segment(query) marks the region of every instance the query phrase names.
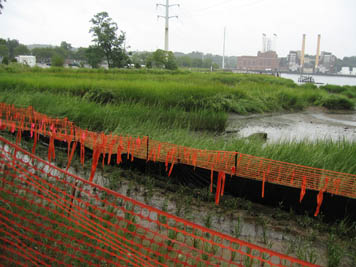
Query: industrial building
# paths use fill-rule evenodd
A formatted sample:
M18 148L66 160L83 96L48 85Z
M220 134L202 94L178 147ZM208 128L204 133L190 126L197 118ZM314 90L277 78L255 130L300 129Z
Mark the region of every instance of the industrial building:
M305 48L306 36L304 33L303 37L302 48L300 51L290 51L287 57L289 71L294 72L309 73L307 74L318 73L333 73L334 71L337 58L332 53L323 51L320 54L320 48L321 34L318 35L317 44L316 55L311 55L305 54Z
M267 35L263 33L262 38L262 50L258 52L257 56L241 56L237 57L237 69L247 71L277 71L279 68L279 60L278 56L276 52L276 45L277 35L274 33L273 38L265 36Z
M265 52L258 52L257 56L243 56L237 57L237 69L241 70L252 71L274 71L279 69L279 59L275 51L269 51Z
M347 67L342 67L339 73L339 74L344 75L356 75L356 69L354 66L353 68Z

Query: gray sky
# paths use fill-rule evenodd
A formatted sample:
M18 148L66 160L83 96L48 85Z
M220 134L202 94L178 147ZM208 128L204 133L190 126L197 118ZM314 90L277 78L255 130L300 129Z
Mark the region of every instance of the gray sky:
M333 52L337 57L350 56L356 56L356 0L176 0L170 0L170 4L179 3L180 7L174 7L170 9L171 15L178 15L179 19L170 19L170 50L183 52L200 51L205 53L222 54L224 25L227 29L226 54L230 56L237 55L255 55L262 45L262 33L269 35L278 34L277 47L277 53L281 56L286 56L289 50L300 50L303 32L307 35L306 54L316 54L317 33L321 33L321 50ZM161 6L156 10L156 3L165 3L165 0L100 0L8 0L4 5L3 14L0 15L0 38L18 39L23 44L46 44L59 45L61 41L66 41L76 47L89 45L92 38L89 32L90 25L89 20L98 12L107 11L114 21L118 23L119 29L125 31L127 36L127 44L134 50L145 50L152 51L164 47L164 19L157 19L157 15L164 15L164 10Z

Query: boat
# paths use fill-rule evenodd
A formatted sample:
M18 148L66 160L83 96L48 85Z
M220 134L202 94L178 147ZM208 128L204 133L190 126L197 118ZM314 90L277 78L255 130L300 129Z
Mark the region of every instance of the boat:
M313 76L302 75L298 78L298 82L301 83L310 83L314 84L315 82L314 78L313 77Z

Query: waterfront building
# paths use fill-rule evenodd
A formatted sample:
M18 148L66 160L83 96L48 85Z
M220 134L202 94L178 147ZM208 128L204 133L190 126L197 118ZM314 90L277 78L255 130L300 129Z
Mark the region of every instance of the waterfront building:
M342 67L339 73L339 74L346 75L350 75L353 73L351 72L349 67Z
M258 56L241 56L237 57L237 70L254 71L275 71L279 69L279 59L277 53L274 51L261 52L259 51L257 55Z
M351 74L356 76L356 67L353 67L352 70Z

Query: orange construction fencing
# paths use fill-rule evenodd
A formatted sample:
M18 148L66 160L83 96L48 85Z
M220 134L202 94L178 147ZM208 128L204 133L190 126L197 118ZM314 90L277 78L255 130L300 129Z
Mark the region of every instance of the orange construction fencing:
M300 201L302 201L307 189L318 191L316 216L322 203L322 196L324 192L350 198L356 198L356 175L315 168L248 155L237 152L225 151L203 150L153 140L146 136L140 137L109 135L84 130L76 126L66 118L62 119L56 119L50 118L43 114L37 113L32 107L18 108L0 102L0 130L17 131L17 140L21 139L22 131L29 131L34 139L33 153L35 151L38 135L50 137L48 156L50 162L55 156L54 140L66 141L68 145L68 165L69 167L74 150L79 147L81 154L81 162L84 163L84 152L86 147L93 150L92 172L89 181L93 178L100 156L104 155L102 163L110 163L112 154L118 154L117 163L120 164L122 154L126 155L128 159L132 161L136 158L157 162L165 163L168 175L170 175L176 163L180 163L211 170L211 190L213 182L213 171L220 172L216 189L224 189L225 175L237 176L261 181L261 197L264 197L264 187L267 182L300 189ZM220 198L216 197L216 201L218 204ZM216 196L222 195L217 191Z
M242 241L195 224L134 200L65 171L30 153L0 136L0 237L1 261L3 265L34 266L177 266L315 266L315 265Z

